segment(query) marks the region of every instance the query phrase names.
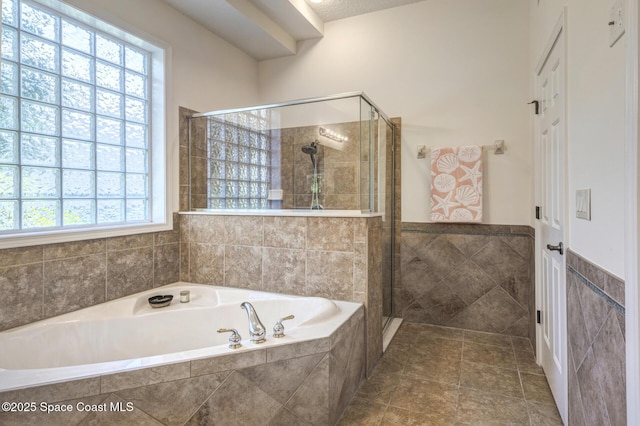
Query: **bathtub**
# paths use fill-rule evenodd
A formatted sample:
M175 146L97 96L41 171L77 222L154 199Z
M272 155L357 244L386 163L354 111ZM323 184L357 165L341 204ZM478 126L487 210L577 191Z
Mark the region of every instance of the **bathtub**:
M129 371L197 360L215 362L215 358L260 351L266 354L265 362L270 362L268 353L279 347L329 339L362 308L362 304L337 301L314 297L302 297L247 290L179 282L6 331L0 333L0 392L85 378L117 374ZM247 314L239 305L248 300L255 308L267 331L267 341L260 344L250 343ZM216 333L219 328L236 328L242 337L242 347L231 350L228 345L229 333ZM174 295L170 306L162 308L151 308L146 300L152 295ZM284 322L285 336L281 338L272 338L272 329L277 320L291 314L296 318ZM181 290L190 290L190 303L180 303Z

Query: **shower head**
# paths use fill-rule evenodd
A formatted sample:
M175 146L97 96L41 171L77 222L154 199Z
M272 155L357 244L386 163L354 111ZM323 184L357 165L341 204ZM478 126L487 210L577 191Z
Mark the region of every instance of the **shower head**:
M318 141L316 140L310 144L302 146L301 151L306 154L313 155L317 154L317 149Z
M310 144L301 147L302 152L309 155L313 165L314 169L317 167L317 157L316 157L318 149L318 143L317 139Z

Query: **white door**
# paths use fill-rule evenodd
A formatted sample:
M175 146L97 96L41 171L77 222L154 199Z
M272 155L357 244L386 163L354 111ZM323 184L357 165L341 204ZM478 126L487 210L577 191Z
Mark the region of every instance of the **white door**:
M551 40L537 70L536 83L536 96L539 103L539 114L537 118L536 147L537 201L540 211L536 234L537 292L537 309L541 311L541 322L537 328L538 360L543 367L560 413L567 425L568 404L567 340L566 329L565 234L566 228L565 205L566 196L565 183L566 117L565 112L566 94L566 77L565 70L566 60L563 18Z

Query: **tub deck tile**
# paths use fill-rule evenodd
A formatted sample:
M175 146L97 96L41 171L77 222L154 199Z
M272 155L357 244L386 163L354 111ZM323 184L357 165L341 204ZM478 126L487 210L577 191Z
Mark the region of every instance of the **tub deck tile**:
M207 374L211 374L223 371L233 370L250 367L266 363L268 350L262 349L258 350L232 353L232 354L191 361L191 377L194 377Z
M279 361L247 368L240 371L240 373L265 392L284 405L323 358L323 354L316 354L307 356Z
M328 352L331 348L331 338L323 338L314 340L268 348L267 351L267 362L269 363L282 360L325 352Z
M222 372L213 374L135 388L116 392L116 395L124 400L132 403L137 408L147 413L165 425L184 425L200 407L227 378L231 372Z
M186 425L207 425L211 424L228 425L234 425L238 424L259 426L267 424L281 409L282 405L252 383L241 374L234 371L191 418Z
M107 375L101 376L101 393L109 393L131 388L150 385L182 379L190 377L190 363L186 362L173 364Z
M46 402L56 402L70 400L88 396L91 396L100 394L100 377L92 377L83 379L28 388L21 389L0 393L0 400L3 402L23 402L27 401Z
M330 424L329 378L330 368L330 356L328 353L306 379L290 399L285 406L289 410L302 419L317 424Z

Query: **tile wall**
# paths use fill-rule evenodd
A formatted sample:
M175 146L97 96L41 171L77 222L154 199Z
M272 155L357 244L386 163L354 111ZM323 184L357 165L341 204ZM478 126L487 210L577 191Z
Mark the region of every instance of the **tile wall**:
M174 221L175 227L172 231L54 244L0 250L0 330L4 330L62 314L177 281L179 277L179 234L177 216Z
M571 251L567 251L567 331L569 342L568 362L569 366L569 424L620 425L626 425L626 388L624 282Z
M381 240L382 226L381 217L367 218L294 217L266 216L232 216L193 214L181 214L181 253L180 280L191 282L308 296L315 296L363 303L366 309L367 325L367 366L369 371L382 354L382 328Z
M459 224L403 223L400 256L400 280L396 280L395 295L395 315L412 322L446 326L526 337L530 337L533 320L534 273L533 250L533 229L527 226L480 225Z
M190 361L32 388L0 393L0 400L17 402L37 401L37 412L6 413L0 411L0 425L51 424L71 425L82 424L195 425L209 424L278 425L334 425L350 401L364 378L364 314L361 308L330 337L307 342ZM70 404L73 408L71 413L48 413L39 410L41 401L58 406ZM101 406L104 410L92 412L78 410L78 404ZM121 411L113 410L118 406L122 407Z
M283 209L300 208L308 208L311 204L311 187L313 175L313 166L309 155L302 152L302 147L318 139L323 140L318 147L317 161L321 182L320 203L326 209L337 209L356 210L360 209L360 169L361 163L360 122L330 124L326 127L347 136L350 140L339 144L319 136L318 132L319 126L311 126L280 129L272 133L272 145L280 147L279 170L274 168L274 172L280 173L281 185L284 195L282 205ZM363 163L363 172L366 171L367 163ZM365 179L366 173L362 173Z

